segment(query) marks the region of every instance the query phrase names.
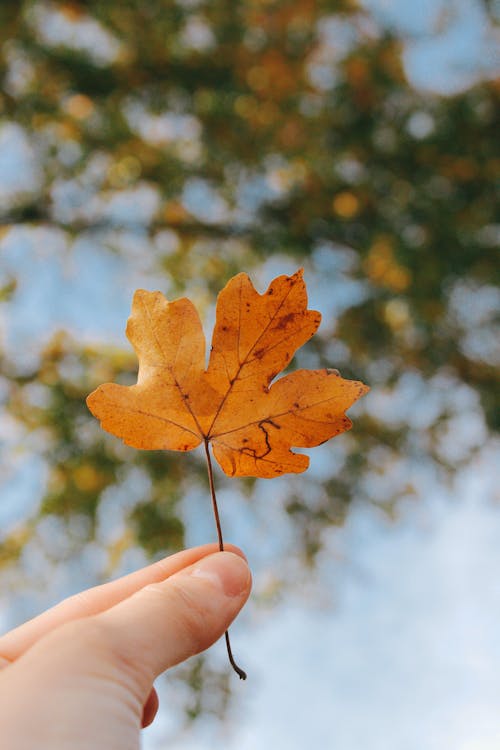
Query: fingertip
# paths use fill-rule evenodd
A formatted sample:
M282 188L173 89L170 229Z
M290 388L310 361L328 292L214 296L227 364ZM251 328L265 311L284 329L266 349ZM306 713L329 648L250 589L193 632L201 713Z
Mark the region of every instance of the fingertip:
M251 586L251 573L246 561L243 557L229 550L225 550L205 557L185 571L188 575L209 581L221 591L228 598L248 596Z

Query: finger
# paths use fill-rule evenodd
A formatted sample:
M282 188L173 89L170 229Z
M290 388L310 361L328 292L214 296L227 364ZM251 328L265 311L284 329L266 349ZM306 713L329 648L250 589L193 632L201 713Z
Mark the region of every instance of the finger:
M158 696L156 691L153 687L143 708L142 723L142 728L145 728L151 724L156 716L159 706L159 701Z
M16 659L42 637L55 628L70 621L100 613L124 600L147 585L162 581L186 567L191 565L205 556L213 553L218 550L217 544L209 544L179 552L142 569L116 580L90 589L70 597L47 611L6 634L0 638L0 669ZM232 545L226 545L227 550L244 557L242 551Z
M147 585L131 596L100 614L79 619L56 628L38 641L1 675L0 688L10 701L0 700L0 723L5 736L17 736L20 724L28 727L29 746L55 747L54 738L64 736L64 729L78 728L89 737L107 737L105 745L115 747L111 741L120 726L132 737L138 732L155 677L165 669L207 647L222 635L243 605L249 595L251 579L248 567L242 557L230 552L220 552L206 556L162 581ZM97 747L93 739L88 746Z
M146 695L154 679L166 669L207 648L224 633L249 596L251 584L251 576L247 564L241 557L230 552L220 552L205 557L162 582L146 586L131 597L92 619L98 626L97 631L105 644L114 666L125 666L132 684Z
M74 682L88 674L98 674L109 683L123 686L132 697L141 714L155 678L165 670L208 647L224 633L248 597L251 585L251 574L243 558L231 552L219 552L205 557L162 581L147 585L127 599L100 614L65 624L42 639L12 666L12 673L16 670L42 675L56 684L70 671Z

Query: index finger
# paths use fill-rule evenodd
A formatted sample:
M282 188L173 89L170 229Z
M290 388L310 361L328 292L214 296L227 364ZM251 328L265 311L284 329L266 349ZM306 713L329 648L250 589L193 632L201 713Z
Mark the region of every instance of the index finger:
M162 581L206 556L219 551L218 544L208 544L179 552L155 563L111 582L92 588L69 597L45 612L21 625L0 638L0 668L15 660L43 636L55 628L69 621L97 614L102 612L124 600L148 584ZM243 552L233 545L227 544L225 549L244 557Z

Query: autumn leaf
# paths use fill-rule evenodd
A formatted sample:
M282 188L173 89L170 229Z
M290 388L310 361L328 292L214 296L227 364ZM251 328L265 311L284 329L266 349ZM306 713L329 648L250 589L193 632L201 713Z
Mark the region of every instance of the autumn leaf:
M320 313L307 309L307 293L301 270L291 276L278 276L263 295L257 294L247 274L241 273L231 279L219 295L209 363L205 368L205 341L201 321L193 304L186 297L169 303L161 293L138 290L135 294L126 333L140 359L137 385L125 386L108 383L101 386L88 397L87 404L104 429L119 437L127 444L140 449L164 449L185 451L211 443L215 457L226 474L233 476L275 477L287 473L299 473L307 470L309 458L290 449L316 446L351 427L351 422L344 412L369 389L360 382L343 379L335 370L298 370L271 382L291 361L296 350L312 337L321 322Z
M306 288L300 270L292 276L278 276L263 295L257 294L247 274L241 273L231 279L219 295L208 367L205 369L205 341L200 318L193 304L186 297L169 303L161 293L138 290L135 294L126 332L140 361L137 385L125 386L109 383L102 385L88 397L87 404L104 429L119 437L127 444L140 449L190 450L204 443L212 502L220 550L224 548L209 447L226 474L233 476L275 477L289 472L299 473L308 469L309 457L292 452L291 448L315 446L350 428L351 422L344 412L369 389L360 382L342 379L336 370L299 370L271 382L291 361L296 350L314 335L320 323L320 313L308 309ZM247 674L235 663L227 630L225 636L229 661L242 680Z

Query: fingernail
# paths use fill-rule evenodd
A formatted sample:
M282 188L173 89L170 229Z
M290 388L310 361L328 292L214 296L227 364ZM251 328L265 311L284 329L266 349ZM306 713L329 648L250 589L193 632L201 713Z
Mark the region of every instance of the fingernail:
M250 571L245 561L239 556L230 552L219 552L201 559L189 572L191 576L209 580L222 591L227 597L237 597L247 591L250 585L251 577Z

